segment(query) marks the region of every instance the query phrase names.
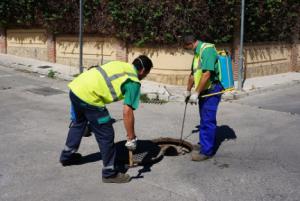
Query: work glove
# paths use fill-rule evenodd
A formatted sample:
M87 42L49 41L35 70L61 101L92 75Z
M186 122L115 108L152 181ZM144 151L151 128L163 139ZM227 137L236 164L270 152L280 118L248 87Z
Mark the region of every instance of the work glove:
M199 94L196 92L192 94L189 99L188 102L192 104L197 104L197 102L199 98Z
M191 95L191 91L185 91L184 94L186 104L188 102Z
M135 138L131 140L127 140L127 142L125 144L126 148L131 151L134 151L136 149L137 145L137 137L135 137Z

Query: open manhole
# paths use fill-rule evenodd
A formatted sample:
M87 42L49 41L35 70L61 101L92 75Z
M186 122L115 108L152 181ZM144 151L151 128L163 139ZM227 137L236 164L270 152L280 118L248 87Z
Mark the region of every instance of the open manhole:
M152 140L138 140L137 149L133 153L133 163L138 165L153 164L159 162L165 156L176 156L183 155L192 151L193 147L189 142L178 140L180 139L166 138L159 138ZM116 157L118 162L125 163L127 164L129 160L129 153L125 145L126 141L121 141L116 143L116 150L117 152Z
M162 152L164 156L176 156L183 155L192 151L193 147L194 146L190 143L186 141L178 139L170 138L159 138L157 139L151 140L160 147Z

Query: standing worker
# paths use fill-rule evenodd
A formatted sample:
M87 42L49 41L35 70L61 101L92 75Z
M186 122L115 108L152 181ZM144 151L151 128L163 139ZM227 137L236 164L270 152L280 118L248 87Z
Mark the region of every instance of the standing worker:
M123 114L124 124L127 134L127 141L125 145L130 151L135 150L137 142L134 126L134 115L133 110L137 109L139 104L141 80L147 76L153 65L151 60L145 54L135 58L132 64L119 61L113 61L90 69L81 74L68 85L70 89L70 98L72 106L74 110L75 118L70 126L64 149L61 154L60 161L63 166L78 164L82 158L80 153L76 153L79 148L81 140L88 122L92 131L95 135L96 140L100 149L103 163L102 174L102 181L105 183L125 183L130 181L130 175L121 173L115 168L116 149L114 139L114 130L112 124L113 122L105 105L117 101L124 99Z
M192 161L202 161L208 159L214 155L214 148L216 131L217 125L216 118L218 106L221 99L221 95L216 95L203 98L199 96L215 93L222 91L223 88L218 79L218 68L217 63L218 57L217 52L213 44L203 42L195 39L194 35L188 35L184 37L184 48L190 50L194 50L194 55L191 72L185 93L186 101L192 104L199 104L199 112L201 120L200 119L199 139L200 141L196 147L198 147L197 151L192 151ZM192 86L195 85L195 92L191 93Z

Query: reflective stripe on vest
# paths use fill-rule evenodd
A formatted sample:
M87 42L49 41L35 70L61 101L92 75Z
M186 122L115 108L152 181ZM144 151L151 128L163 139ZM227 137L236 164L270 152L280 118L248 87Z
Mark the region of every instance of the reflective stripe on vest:
M112 76L109 77L105 71L104 70L104 69L99 66L98 65L97 70L100 72L104 79L110 91L112 98L113 96L113 101L117 101L118 99L118 97L114 88L112 84L112 81L121 77L125 75L131 76L132 77L136 77L137 79L137 75L133 73L124 73L126 72L122 73L116 74Z
M114 75L110 77L109 76L110 81L112 81L122 76L127 75L132 77L136 77L137 79L137 75L133 73L120 73L115 75Z
M106 73L101 67L97 67L97 70L100 72L104 79L106 83L106 84L108 87L113 98L113 101L116 101L118 99L117 96L116 92L112 84L110 79Z

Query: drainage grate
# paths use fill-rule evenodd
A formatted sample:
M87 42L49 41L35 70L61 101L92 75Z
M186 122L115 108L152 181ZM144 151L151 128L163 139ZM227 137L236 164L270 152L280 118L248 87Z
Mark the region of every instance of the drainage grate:
M141 94L140 99L140 100L142 103L155 104L164 104L168 102L167 100L159 99L158 95L154 95L154 97L149 98L148 96L150 95L148 94L149 95L145 94Z
M60 90L49 87L43 87L39 88L35 88L26 90L32 93L45 96L49 96L53 95L62 94L66 92Z
M1 87L0 90L7 90L13 88L11 87Z
M44 69L51 68L53 67L49 66L45 65L46 66L39 66L38 68Z

